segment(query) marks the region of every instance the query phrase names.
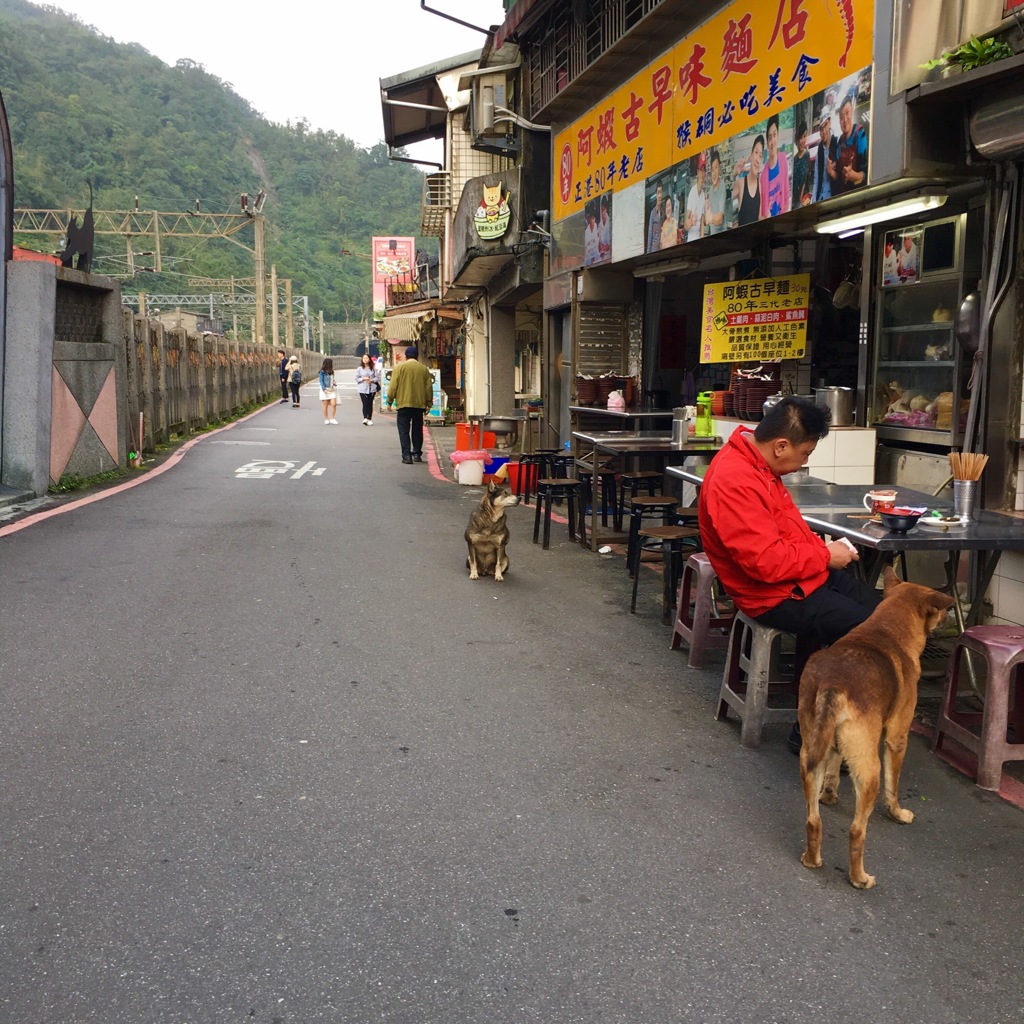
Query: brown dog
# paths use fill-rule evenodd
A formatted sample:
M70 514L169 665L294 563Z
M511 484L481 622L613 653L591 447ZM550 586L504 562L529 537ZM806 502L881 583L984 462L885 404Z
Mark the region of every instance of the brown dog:
M812 654L800 678L798 713L801 734L800 771L807 808L807 846L800 859L807 868L819 868L822 863L820 854L822 827L818 802L836 803L841 761L847 764L856 795L856 809L849 836L849 879L856 888L873 888L876 878L864 872L863 855L867 822L877 800L880 780L879 745L883 738L884 801L889 814L896 822L912 823L915 814L899 806L898 784L916 704L921 655L928 635L945 616L954 599L926 587L900 581L889 566L884 575L884 599L869 618L831 646Z
M491 482L481 500L479 506L472 514L464 535L468 546L467 564L470 580L476 580L481 575L493 575L496 581L501 581L510 564L506 551L506 546L510 536L505 513L506 508L518 505L521 499L512 493L507 486L500 487Z

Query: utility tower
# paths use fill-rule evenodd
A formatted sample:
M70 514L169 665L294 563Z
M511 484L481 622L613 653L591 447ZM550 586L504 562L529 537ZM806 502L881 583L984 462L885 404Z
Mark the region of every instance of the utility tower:
M146 251L156 260L151 270L161 272L161 240L168 237L200 239L221 238L236 244L253 256L255 293L255 332L257 341L266 342L266 306L267 300L264 207L265 193L261 191L254 197L244 193L240 197L240 214L201 213L198 199L193 210L182 213L165 213L139 210L137 200L133 211L93 211L95 235L120 236L125 239L128 267L132 274L136 272L134 238L153 239L152 248ZM66 210L15 209L12 230L17 234L63 237L73 218L84 215L84 211ZM252 248L235 236L250 224L254 225L254 240Z

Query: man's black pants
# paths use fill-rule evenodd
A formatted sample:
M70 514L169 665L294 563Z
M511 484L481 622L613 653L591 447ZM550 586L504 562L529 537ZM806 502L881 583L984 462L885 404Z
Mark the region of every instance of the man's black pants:
M398 409L396 420L403 459L422 456L424 431L423 426L424 409L420 408L404 407Z
M830 645L868 618L881 601L882 594L848 571L832 569L825 583L806 597L787 599L755 619L762 625L813 638L822 646Z

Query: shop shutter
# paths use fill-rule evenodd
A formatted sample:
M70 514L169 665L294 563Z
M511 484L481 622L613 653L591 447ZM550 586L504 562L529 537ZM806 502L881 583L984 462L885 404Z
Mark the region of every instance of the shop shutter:
M574 309L575 317L574 332L575 344L574 373L592 376L625 373L627 347L627 311L625 306L614 304L578 303Z

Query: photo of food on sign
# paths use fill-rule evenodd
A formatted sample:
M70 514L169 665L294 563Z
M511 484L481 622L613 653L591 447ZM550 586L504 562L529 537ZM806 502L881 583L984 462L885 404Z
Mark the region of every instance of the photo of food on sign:
M380 256L377 260L377 269L378 273L385 277L396 276L410 271L410 262L408 258L404 257Z
M564 226L567 240L586 230L589 210L600 220L600 199L609 195L619 212L615 225L620 255L658 252L768 220L869 186L873 29L868 7L844 3L843 32L836 33L836 0L801 0L800 4L728 5L609 93L557 133L553 141L558 181L552 204L553 236ZM745 57L738 32L748 39L771 39L787 31L785 48L775 47L772 67ZM561 267L592 263L593 245L586 254L578 246L554 253ZM621 123L622 131L609 138L608 125ZM801 13L787 21L780 10Z
M396 237L387 237L377 236L372 239L372 252L375 283L382 285L396 278L410 275L414 266L414 239L406 236Z

